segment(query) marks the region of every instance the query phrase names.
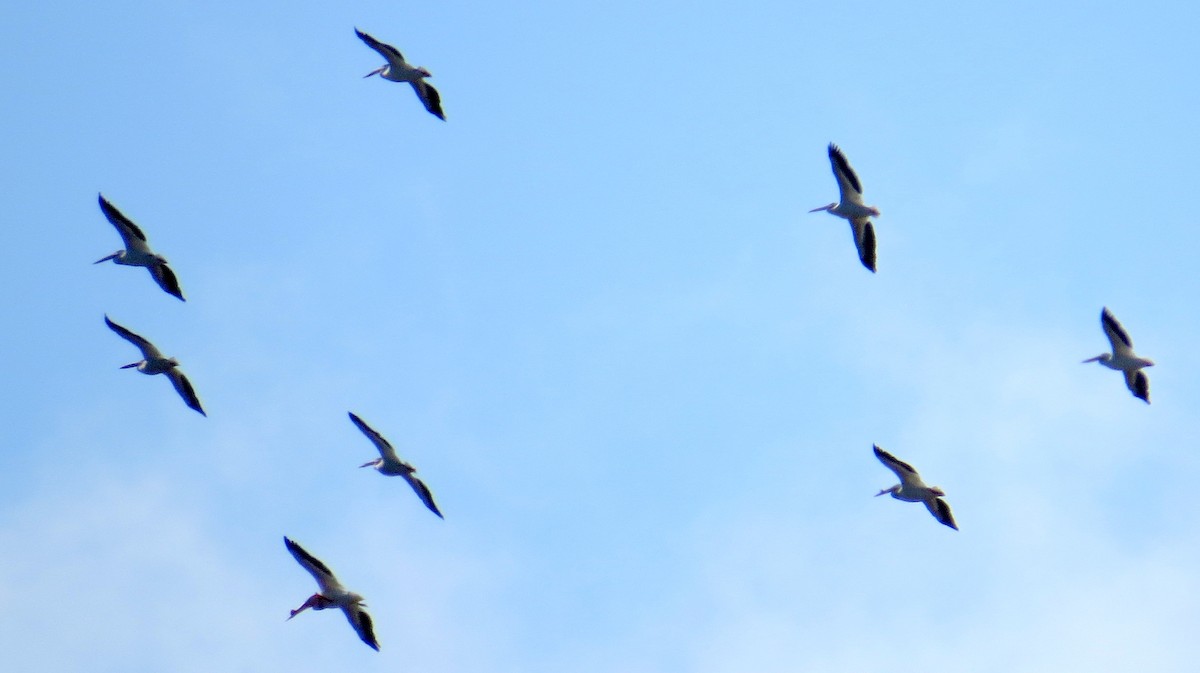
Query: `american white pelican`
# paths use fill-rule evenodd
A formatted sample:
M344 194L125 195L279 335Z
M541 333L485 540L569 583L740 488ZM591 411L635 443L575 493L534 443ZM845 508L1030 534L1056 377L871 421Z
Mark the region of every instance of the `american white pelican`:
M881 216L879 209L871 206L864 205L862 185L858 177L841 151L834 143L828 145L828 154L840 191L840 201L808 211L811 212L826 211L850 222L854 239L862 264L872 272L876 272L876 239L873 224L869 218Z
M312 595L299 608L290 611L289 620L306 609L321 610L335 607L341 609L362 641L375 650L379 651L379 646L373 631L372 619L364 609L364 598L360 595L346 590L326 565L285 536L284 540L287 548L300 565L312 575L319 585L319 592Z
M414 67L408 64L401 53L392 46L381 42L369 35L355 28L356 35L389 62L364 76L369 77L377 74L388 80L398 82L407 82L411 85L428 112L445 121L445 117L441 107L440 96L437 90L423 79L433 76L425 67Z
M874 452L878 459L901 479L901 483L880 491L875 497L888 493L896 499L908 502L923 502L931 514L941 523L958 531L950 506L942 498L945 494L941 488L926 486L917 471L910 465L896 458L876 445L873 446Z
M1106 367L1123 372L1127 386L1134 396L1150 404L1148 376L1143 372L1142 368L1153 366L1154 362L1148 359L1137 356L1133 351L1132 341L1127 332L1108 309L1104 306L1101 316L1102 327L1111 344L1113 353L1105 353L1082 362L1097 362Z
M154 345L144 338L113 322L105 314L105 321L109 328L141 350L143 356L142 360L122 366L121 370L136 367L141 373L149 375L164 374L170 379L174 387L188 406L202 415L206 415L190 382L178 368L179 362L176 358L165 358Z
M101 210L117 230L123 240L125 248L94 262L95 265L112 259L116 264L146 267L157 284L165 291L183 301L185 301L177 280L164 257L151 251L145 235L140 228L120 212L101 194L98 199Z
M359 467L373 467L382 474L390 476L402 476L413 489L428 509L440 518L444 518L435 503L430 489L414 474L416 470L412 465L401 460L389 442L352 412L348 414L352 421L374 444L381 455L381 457L365 463Z

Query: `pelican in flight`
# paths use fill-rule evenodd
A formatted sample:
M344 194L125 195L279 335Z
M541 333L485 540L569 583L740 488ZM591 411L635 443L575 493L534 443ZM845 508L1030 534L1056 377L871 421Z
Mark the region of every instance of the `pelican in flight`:
M374 444L379 452L381 457L363 464L359 468L372 467L382 474L390 476L402 476L415 492L428 509L440 518L444 518L434 501L433 496L429 488L414 474L416 470L412 465L401 460L389 442L352 412L348 414L352 421Z
M445 121L445 116L441 107L440 96L437 90L424 80L432 75L425 67L414 67L408 64L401 53L395 47L381 42L371 36L355 28L355 32L358 37L387 60L386 64L364 76L369 77L377 74L385 79L396 82L407 82L411 85L428 112Z
M876 272L876 236L870 217L880 217L880 212L878 208L864 204L861 182L838 146L830 142L828 149L828 154L840 191L840 201L808 211L811 212L826 211L850 222L859 257L863 265L872 272Z
M1106 367L1123 372L1127 386L1133 395L1149 404L1149 386L1148 377L1142 369L1154 365L1153 361L1137 356L1133 351L1132 341L1125 329L1105 306L1101 315L1101 322L1112 348L1112 353L1106 353L1087 359L1084 363L1097 362Z
M94 262L98 264L112 259L116 264L146 267L157 284L166 292L183 301L184 299L176 277L164 257L151 251L145 235L140 228L124 215L100 194L99 203L101 210L117 230L123 240L125 248Z
M889 492L893 498L908 502L923 502L931 514L941 523L953 529L958 530L949 504L942 498L945 494L941 488L927 486L913 467L875 445L873 449L877 458L900 478L901 483L880 491L876 497Z
M340 583L328 567L297 544L285 536L285 545L296 561L312 575L319 585L319 591L308 598L299 608L290 611L289 620L306 609L321 610L332 608L341 609L361 640L376 651L380 649L374 633L371 617L364 610L364 598L360 595L346 590Z
M190 408L205 416L207 416L189 380L178 368L180 362L175 358L167 358L148 340L113 322L105 314L105 322L109 328L141 350L143 356L142 360L122 366L121 369L134 368L146 375L164 374L170 379L175 389Z

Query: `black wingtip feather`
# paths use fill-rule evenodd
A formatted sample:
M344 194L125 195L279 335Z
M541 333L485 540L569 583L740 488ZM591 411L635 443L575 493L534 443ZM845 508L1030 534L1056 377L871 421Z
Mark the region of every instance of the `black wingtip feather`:
M873 273L876 273L876 264L877 260L876 253L876 237L872 223L868 221L864 228L864 238L862 254L860 258L864 266Z

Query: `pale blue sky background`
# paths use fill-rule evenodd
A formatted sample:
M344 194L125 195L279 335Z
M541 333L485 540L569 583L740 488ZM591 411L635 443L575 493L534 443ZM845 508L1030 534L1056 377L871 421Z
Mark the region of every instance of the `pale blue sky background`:
M6 262L2 267L7 388L0 409L0 648L11 671L106 671L737 672L926 670L1019 673L1192 671L1200 654L1200 514L1195 410L1200 402L1195 219L1198 12L1193 3L653 3L616 1L582 7L539 2L7 3L0 11ZM367 598L383 651L369 651L336 613L284 619L315 587L282 546L289 534ZM824 146L841 144L880 210L878 276L859 266L845 222L805 211L837 197ZM95 205L99 190L142 226L179 275L188 303L163 295L143 270L90 265L120 242ZM102 324L104 312L181 359L210 416L189 411L165 382L116 369L136 354ZM1079 361L1108 349L1097 316L1108 304L1151 359L1152 407L1131 398L1118 374ZM947 490L962 532L939 526L921 507L870 496L895 479L869 452L876 441ZM432 70L449 122L428 116L407 86L361 78L382 61L353 35L355 25ZM447 517L436 520L403 483L355 467L376 454L345 416L355 410L419 467Z

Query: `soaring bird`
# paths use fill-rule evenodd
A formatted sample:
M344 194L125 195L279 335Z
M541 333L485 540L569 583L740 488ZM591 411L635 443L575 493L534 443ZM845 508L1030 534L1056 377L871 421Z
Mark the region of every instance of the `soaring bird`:
M412 465L401 460L389 442L352 412L348 412L350 419L372 442L379 452L381 457L365 463L359 467L372 467L382 474L390 476L402 476L415 492L428 509L440 518L444 518L434 501L433 496L429 488L414 474L416 470Z
M358 37L387 60L386 64L364 76L369 77L377 74L388 80L398 82L407 82L411 85L428 112L445 121L445 116L441 107L440 95L434 87L424 80L432 75L425 67L414 67L408 64L401 53L395 47L379 41L373 37L355 28L355 32Z
M953 529L958 530L949 504L942 498L945 494L941 488L926 486L919 474L912 466L898 459L874 444L874 453L878 459L901 479L901 483L880 491L875 497L888 493L896 499L908 502L923 502L931 514L941 523Z
M157 284L166 292L183 301L184 299L178 282L166 259L161 255L152 252L148 245L147 238L140 228L124 215L100 194L99 203L101 210L117 230L123 240L125 247L93 263L98 264L112 259L116 264L146 267Z
M105 322L109 328L141 350L143 356L142 360L122 366L121 369L134 368L146 375L164 374L170 379L174 387L188 406L202 415L206 414L189 380L178 368L180 362L175 358L167 358L148 340L113 322L105 314Z
M319 585L319 591L311 596L298 608L290 612L289 620L306 609L321 610L331 608L341 609L361 640L376 651L380 649L374 633L371 617L364 610L364 598L359 594L347 591L340 583L328 567L297 544L285 536L285 545L296 561L312 575Z
M834 175L837 180L840 192L840 201L810 210L810 212L826 211L850 222L854 239L862 264L872 272L876 272L876 240L874 228L870 217L880 217L879 208L864 205L862 185L857 175L838 146L830 142L828 149L828 154Z
M1097 362L1106 367L1123 372L1127 386L1133 395L1149 404L1149 386L1148 377L1142 369L1154 365L1153 361L1137 356L1133 351L1132 341L1125 329L1105 306L1101 314L1102 327L1111 344L1112 353L1106 353L1087 359L1084 363Z

